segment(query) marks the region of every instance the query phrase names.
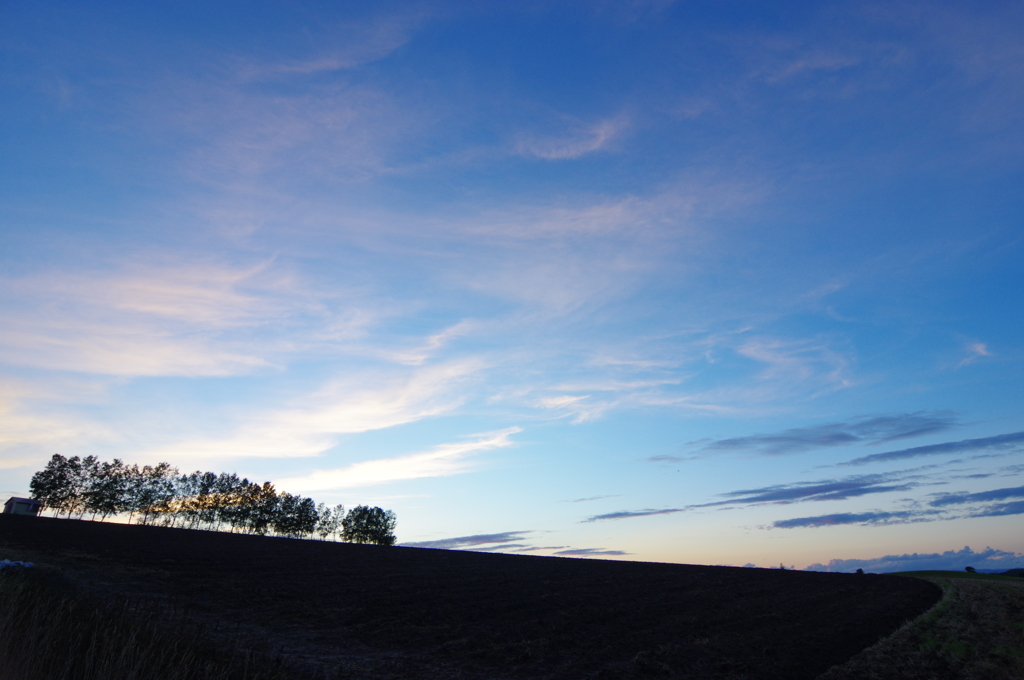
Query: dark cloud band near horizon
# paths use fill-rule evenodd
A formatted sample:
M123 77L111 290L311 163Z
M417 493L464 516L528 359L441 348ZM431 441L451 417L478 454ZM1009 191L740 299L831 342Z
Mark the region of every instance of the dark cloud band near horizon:
M933 507L940 507L957 504L987 502L1003 500L1014 498L1024 498L1024 486L1019 486L972 493L949 493L941 494L929 504Z
M975 451L998 451L1016 448L1024 448L1024 431L987 437L970 439L916 447L864 456L839 464L841 466L855 466L934 455L963 453Z
M718 495L726 500L670 508L633 510L626 510L594 515L582 521L586 523L600 521L625 519L678 513L698 509L735 505L786 504L814 501L836 501L876 494L910 490L919 486L921 476L910 471L885 474L857 475L838 479L821 480L791 484L782 484L759 488L738 490Z
M773 522L769 527L786 529L799 528L812 528L853 524L865 526L915 522L1020 515L1024 514L1024 486L1004 488L972 493L949 493L935 494L927 509L913 509L889 512L883 511L871 511L859 513L841 513L795 518ZM961 510L955 506L969 506Z
M776 485L751 489L745 489L719 494L724 500L673 508L626 510L590 516L583 523L671 514L706 508L716 508L732 506L787 505L804 502L839 501L871 495L910 490L945 483L952 479L988 478L992 475L935 475L933 469L940 466L932 465L887 473L849 476L845 478ZM925 508L891 511L871 511L855 513L835 513L782 520L772 523L770 528L805 528L854 524L867 525L946 520L961 517L985 517L1024 514L1024 485L977 492L933 493ZM951 513L952 506L974 506L969 508ZM1006 470L1017 470L1012 466Z
M772 528L806 528L845 525L846 524L880 524L906 521L914 515L909 512L867 512L863 513L839 513L777 521L772 524Z
M631 553L619 550L613 550L585 548L581 549L572 549L559 551L553 554L561 556L595 556L599 555L616 556L627 555Z
M493 544L500 544L513 543L525 540L527 535L534 532L530 531L509 531L499 533L463 536L429 541L402 543L402 547L411 547L441 549L456 549Z
M706 444L698 450L708 452L752 451L771 456L805 452L817 449L856 444L879 444L933 434L951 429L960 423L954 413L946 411L927 412L922 411L910 413L863 416L846 421L785 430L775 433L761 434L717 440Z
M620 556L632 554L625 551L601 548L573 548L569 546L533 546L527 543L521 543L528 534L535 533L531 531L510 531L491 534L480 534L429 541L402 543L401 547L455 550L469 550L481 552L499 552L520 553L544 551L553 551L553 555L566 557L607 556Z
M959 551L951 550L940 553L889 555L881 557L865 559L833 559L826 564L818 563L807 566L804 571L852 572L859 568L870 573L882 573L902 571L931 570L951 570L960 571L966 566L1001 569L1018 568L1024 565L1024 556L1012 551L1006 551L987 547L981 551L974 551L968 546Z
M596 515L589 517L582 521L586 523L598 521L622 519L637 517L672 514L686 511L689 508L670 508L666 509L648 509L636 511L621 511Z
M770 503L785 504L803 501L843 500L871 494L910 490L916 486L917 482L903 480L899 478L891 479L883 475L867 475L837 480L828 480L804 483L776 485L757 489L740 490L719 495L728 499L706 504L696 507L708 507L732 504L753 504Z

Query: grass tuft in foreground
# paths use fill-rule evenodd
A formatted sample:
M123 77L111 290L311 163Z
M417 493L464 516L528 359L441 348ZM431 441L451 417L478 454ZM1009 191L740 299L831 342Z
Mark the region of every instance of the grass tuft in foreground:
M156 610L134 612L125 601L117 607L100 606L43 574L24 571L16 574L6 570L0 574L0 680L150 680L283 680L287 677L278 664L258 656L236 643L226 650L210 646L202 627L189 623L181 616L177 622L163 621Z

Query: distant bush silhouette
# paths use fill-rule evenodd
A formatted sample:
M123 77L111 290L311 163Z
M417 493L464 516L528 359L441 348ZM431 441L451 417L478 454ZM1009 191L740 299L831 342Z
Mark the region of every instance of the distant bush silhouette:
M976 569L970 566L967 566L965 569L966 572L971 573L976 573Z
M68 458L55 453L42 471L35 473L30 482L31 495L56 516L84 518L86 512L103 521L110 516L127 513L129 522L194 529L219 530L301 538L338 539L354 542L393 545L396 519L392 511L360 505L346 513L343 506L328 507L324 504L317 505L313 499L277 491L271 482L259 484L233 474L198 471L184 475L166 462L151 466L126 465L120 459L102 463L94 456Z
M865 573L863 569L862 568L858 568L855 573L863 575Z

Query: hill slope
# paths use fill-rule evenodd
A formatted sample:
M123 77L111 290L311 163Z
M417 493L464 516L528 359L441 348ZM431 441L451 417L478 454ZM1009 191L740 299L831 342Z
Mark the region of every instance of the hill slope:
M842 662L932 606L942 594L938 586L910 578L524 556L368 546L147 527L0 515L0 558L29 559L66 574L92 593L165 599L200 621L224 623L273 643L297 670L315 670L328 678L599 678L664 677L808 680Z

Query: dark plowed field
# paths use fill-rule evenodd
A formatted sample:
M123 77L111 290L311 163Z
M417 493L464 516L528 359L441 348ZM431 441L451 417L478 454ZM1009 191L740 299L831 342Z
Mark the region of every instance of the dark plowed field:
M523 556L367 546L171 529L0 515L0 559L33 558L70 576L93 594L173 599L175 608L205 624L216 622L268 640L297 669L327 678L608 678L661 677L810 680L928 609L942 595L937 585L909 578Z

